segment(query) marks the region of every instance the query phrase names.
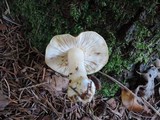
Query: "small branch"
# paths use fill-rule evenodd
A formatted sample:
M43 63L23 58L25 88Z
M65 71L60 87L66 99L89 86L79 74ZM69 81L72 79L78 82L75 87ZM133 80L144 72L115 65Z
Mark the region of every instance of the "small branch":
M111 80L116 83L123 88L129 91L130 91L129 89L120 82L112 77L100 71L99 72L99 73L105 76ZM133 95L135 94L131 91L131 95L132 93Z
M7 86L8 90L8 96L10 99L11 94L10 90L11 92L11 90L8 82L4 77L3 81L4 80Z
M46 72L46 68L43 68L43 70L42 81L44 81L45 76Z
M99 72L99 73L105 76L111 80L116 83L123 88L129 91L130 91L131 94L137 98L140 98L125 86L121 83L112 77L100 71ZM160 115L159 111L154 108L150 103L143 98L142 99L144 104L148 104L146 105L149 106L159 117Z
M143 98L142 99L144 102L145 103L155 112L159 117L160 115L160 114L159 110L157 110L147 101Z
M2 13L2 18L7 21L18 26L22 26L21 25L13 21L9 18L3 14Z
M22 91L23 90L32 88L41 86L45 84L48 84L50 82L44 82L39 84L38 84L26 87L18 89L20 90L18 91Z
M9 13L10 14L11 13L10 10L7 0L5 0L6 5L7 7L7 11L6 9L5 14Z
M76 93L77 93L77 94L80 98L81 96L76 89L71 86L68 86Z

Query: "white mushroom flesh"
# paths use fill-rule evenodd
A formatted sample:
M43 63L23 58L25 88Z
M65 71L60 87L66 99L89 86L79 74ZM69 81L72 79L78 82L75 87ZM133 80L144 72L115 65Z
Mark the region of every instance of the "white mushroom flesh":
M72 81L72 79L76 79L78 77L82 76L86 79L87 78L87 74L84 64L84 52L79 48L71 48L68 52L68 61L69 73L69 77Z
M72 81L69 83L68 92L68 97L74 97L72 96L78 97L78 100L84 103L84 104L91 101L95 93L95 87L94 83L90 80L88 79L87 74L84 63L84 55L83 51L79 48L73 48L68 51L68 64L70 73L69 74L69 79Z

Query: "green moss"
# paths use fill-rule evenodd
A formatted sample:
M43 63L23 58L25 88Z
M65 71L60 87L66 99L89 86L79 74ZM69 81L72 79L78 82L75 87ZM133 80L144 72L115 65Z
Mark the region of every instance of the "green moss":
M88 30L92 30L96 31L105 37L106 36L106 32L108 28L112 28L110 23L117 20L120 21L124 21L126 16L131 17L133 16L129 14L128 16L129 12L125 12L120 6L125 3L118 2L106 1L103 0L89 1L88 0L82 1L77 0L65 2L62 0L52 0L54 1L48 0L43 1L33 0L15 0L11 2L10 1L11 9L12 13L23 17L24 19L23 24L27 30L26 31L26 35L29 40L30 38L33 44L33 45L43 52L44 52L45 48L51 37L57 34L70 33L74 35L76 35L83 31ZM120 24L116 22L117 26ZM127 3L127 7L128 5L130 3Z
M124 43L116 42L116 38L113 33L109 33L109 41L112 41L110 45L109 46L110 56L109 61L105 67L103 68L103 72L108 73L110 72L116 74L114 75L119 75L124 71L122 70L126 69L130 70L132 66L138 62L141 62L146 63L150 60L151 56L152 53L159 50L158 46L160 45L156 44L159 40L160 43L160 34L157 33L155 37L153 37L153 35L150 31L150 30L145 27L145 26L138 22L135 22L133 26L135 27L133 32L132 32L130 37L126 38ZM108 84L104 84L102 88L101 93L107 96L114 96L114 95L117 91L119 87L116 84L112 85ZM124 48L129 45L130 42L133 48L129 53L127 51L129 48L125 50L127 52L126 53L123 53L121 49ZM122 54L125 54L128 53L127 57L126 57ZM130 34L129 32L128 34ZM117 46L114 46L115 45Z
M99 93L102 94L107 97L111 97L115 96L116 92L118 91L119 87L117 84L105 83L104 83L101 90L100 89Z

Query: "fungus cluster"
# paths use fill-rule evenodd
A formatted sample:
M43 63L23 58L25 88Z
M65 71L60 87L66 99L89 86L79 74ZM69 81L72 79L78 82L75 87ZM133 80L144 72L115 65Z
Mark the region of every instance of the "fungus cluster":
M45 61L48 66L55 71L64 75L69 76L70 82L69 82L67 94L69 98L73 99L71 100L77 100L86 103L91 101L95 93L96 88L94 82L88 78L87 74L91 74L96 72L98 71L107 63L108 59L108 48L106 43L104 39L98 33L91 31L86 31L88 32L84 32L80 33L77 37L74 37L69 34L67 34L57 35L52 38L46 49L45 57Z

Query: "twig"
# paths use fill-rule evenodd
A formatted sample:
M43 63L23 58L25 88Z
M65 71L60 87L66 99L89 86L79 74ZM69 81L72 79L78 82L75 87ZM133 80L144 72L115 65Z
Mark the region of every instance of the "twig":
M78 93L76 94L80 97L81 96L76 89L70 86L69 87L76 93Z
M31 91L33 95L34 95L37 100L41 100L40 99L38 96L37 94L36 96L36 94L32 89Z
M119 110L114 109L116 110L112 110L110 107L106 107L114 114L116 114L120 119L122 116L122 114L117 111Z
M131 94L137 98L140 98L125 86L121 83L112 77L100 71L99 72L99 73L105 76L119 85L130 92ZM150 103L143 98L142 97L143 102L149 106L159 117L160 115L159 111L154 108Z
M59 117L61 116L61 113L58 112L48 100L47 98L46 100L47 104L51 107L52 111Z
M141 85L140 85L136 88L135 93L137 95L140 89L141 88L145 88L145 86Z
M7 7L7 11L6 9L5 14L9 13L10 15L10 10L7 0L5 0L6 5Z
M157 114L155 114L152 118L151 120L156 120ZM158 110L160 113L160 108Z
M42 81L44 81L45 76L46 72L46 68L43 69Z
M8 90L8 96L10 99L11 94L10 91L10 87L6 79L4 77L3 81L4 80L7 86Z
M138 116L139 118L146 118L147 119L148 118L148 119L151 119L152 118L152 116L145 116L131 111L130 113L133 115L134 115L134 118L135 116ZM157 114L156 114L157 115ZM133 116L132 117L133 117Z
M2 13L2 18L7 21L11 23L16 25L21 26L21 25L13 21L9 18L3 14Z
M129 91L130 91L129 89L120 82L112 77L100 71L99 72L99 73L105 76L111 80L119 85L123 88ZM135 96L133 92L131 90L131 95L132 94Z
M144 102L145 103L155 112L158 116L160 116L160 112L154 108L151 104L142 97L142 99Z
M20 101L21 98L24 91L25 90L21 90L21 91L19 95L18 100Z
M8 69L2 66L0 66L1 70L6 71L4 72L9 73L15 76L16 75L12 72L8 70L6 70Z
M23 90L32 88L41 86L49 83L50 82L45 82L38 84L26 87L18 89L20 90L18 91L22 91Z

